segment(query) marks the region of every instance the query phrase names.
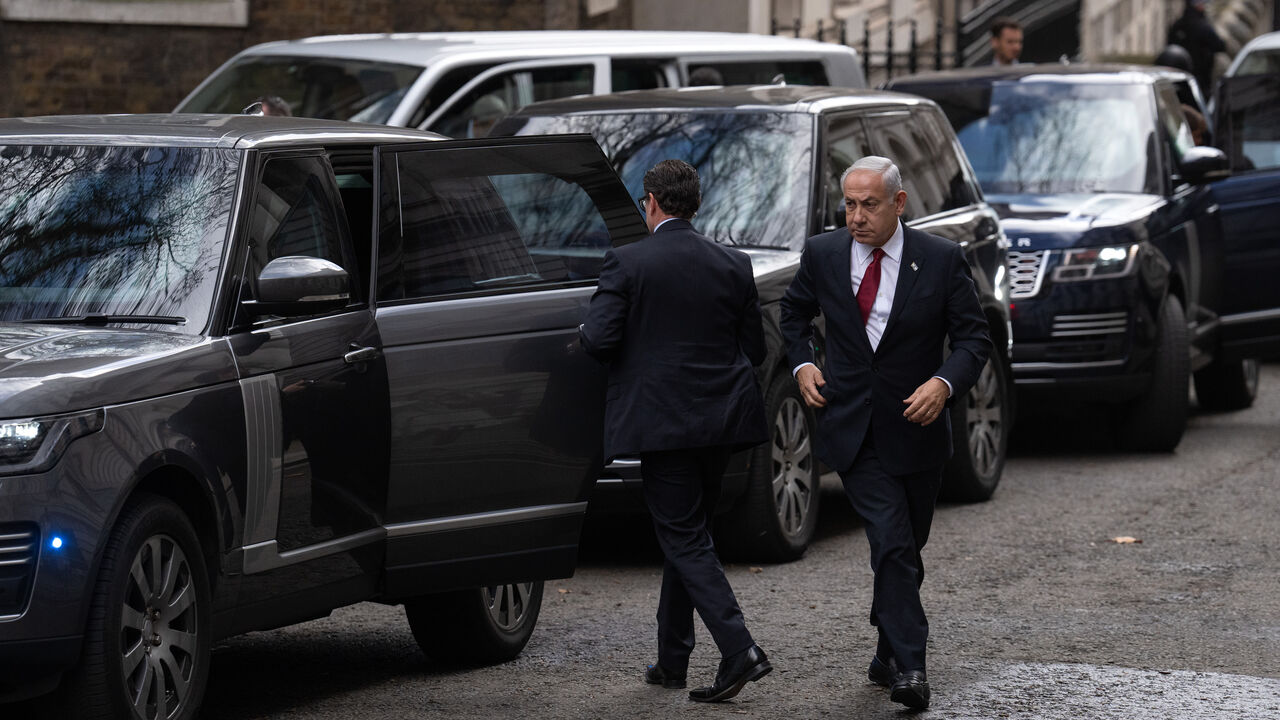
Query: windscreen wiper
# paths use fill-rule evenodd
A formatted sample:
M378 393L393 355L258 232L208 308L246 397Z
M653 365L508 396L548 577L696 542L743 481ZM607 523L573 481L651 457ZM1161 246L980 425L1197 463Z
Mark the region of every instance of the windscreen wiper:
M124 323L133 324L151 324L182 325L188 321L185 317L175 316L90 313L89 314L27 319L19 321L23 323L38 324L63 324L100 326L110 324Z

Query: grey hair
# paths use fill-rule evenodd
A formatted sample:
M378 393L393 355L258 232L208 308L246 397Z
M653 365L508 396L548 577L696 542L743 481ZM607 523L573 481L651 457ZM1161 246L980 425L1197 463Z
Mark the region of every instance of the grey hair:
M902 188L901 174L897 166L890 159L879 156L865 156L855 162L844 171L840 179L840 186L842 191L848 175L857 170L869 170L877 173L882 177L883 183L889 197L894 197Z

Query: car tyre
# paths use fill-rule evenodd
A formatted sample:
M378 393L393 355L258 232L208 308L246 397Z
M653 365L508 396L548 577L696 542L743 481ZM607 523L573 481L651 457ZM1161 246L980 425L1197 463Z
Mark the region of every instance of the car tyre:
M160 497L144 495L131 502L122 513L106 544L91 599L81 662L69 676L62 698L65 716L76 717L183 720L196 718L205 692L211 660L211 586L201 546L189 520L175 504Z
M751 451L746 490L742 499L729 515L721 520L726 548L730 554L755 561L786 562L801 558L815 535L820 503L820 465L814 449L815 418L812 409L805 404L795 381L790 375L781 375L772 382L765 397L767 417L771 419L769 442L759 445Z
M954 453L947 466L941 492L945 499L963 502L978 502L990 499L1000 482L1009 444L1010 421L1009 369L999 357L991 356L970 391L951 408Z
M1189 409L1188 393L1190 380L1188 334L1182 304L1176 296L1169 295L1161 310L1156 345L1152 362L1152 376L1150 385L1146 392L1131 403L1122 421L1119 437L1121 447L1130 451L1169 452L1176 448L1185 430Z
M510 661L519 655L531 637L539 615L545 584L540 581L468 589L419 597L405 603L406 615L415 640L426 655L442 663L453 665L486 665Z
M1216 360L1209 365L1194 373L1194 384L1196 396L1201 409L1216 412L1240 410L1251 407L1258 394L1260 370L1259 363L1255 358L1229 361Z

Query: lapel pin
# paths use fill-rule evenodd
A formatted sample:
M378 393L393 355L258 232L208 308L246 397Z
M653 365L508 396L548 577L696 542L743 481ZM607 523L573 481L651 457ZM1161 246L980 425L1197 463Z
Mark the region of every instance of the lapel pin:
M910 266L913 271L918 271L918 267L916 263L912 262Z

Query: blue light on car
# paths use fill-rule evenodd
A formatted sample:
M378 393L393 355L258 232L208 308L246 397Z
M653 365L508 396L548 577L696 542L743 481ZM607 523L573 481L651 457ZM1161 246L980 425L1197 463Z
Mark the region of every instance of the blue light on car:
M64 546L64 542L61 536L55 535L50 540L50 547L55 550L59 550Z

